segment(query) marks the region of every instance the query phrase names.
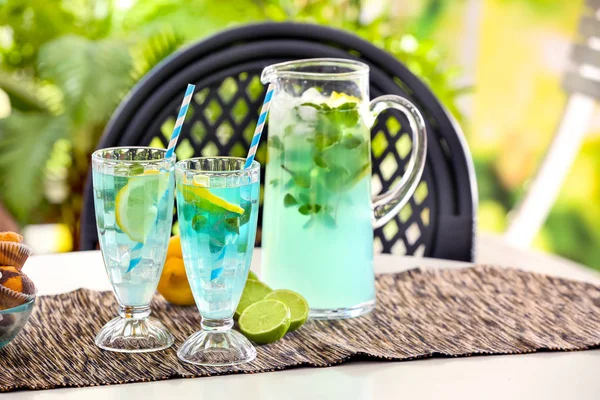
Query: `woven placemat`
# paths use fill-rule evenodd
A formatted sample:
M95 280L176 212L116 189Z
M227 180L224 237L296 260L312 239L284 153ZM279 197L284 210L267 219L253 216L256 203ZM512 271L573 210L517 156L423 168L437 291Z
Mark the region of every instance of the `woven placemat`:
M377 277L377 310L365 317L341 321L310 321L298 331L286 335L284 339L271 345L259 346L256 361L237 367L198 367L181 363L176 356L176 350L186 338L199 328L199 316L195 307L174 307L157 296L152 303L153 314L163 322L176 337L175 345L168 350L143 354L124 354L102 351L94 345L94 334L116 313L116 303L111 292L80 290L60 295L40 297L28 325L15 341L0 351L0 391L90 386L238 373L252 373L279 370L296 367L325 367L355 359L402 360L430 357L465 356L479 354L513 354L539 351L582 350L600 346L600 288L590 284L511 269L479 266L465 269L428 270L418 269Z

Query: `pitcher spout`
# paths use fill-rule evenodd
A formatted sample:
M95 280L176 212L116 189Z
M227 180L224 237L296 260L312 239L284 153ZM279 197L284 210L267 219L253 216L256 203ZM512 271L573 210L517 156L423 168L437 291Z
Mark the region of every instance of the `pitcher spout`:
M277 65L279 64L273 64L275 65L270 65L264 68L261 74L261 82L265 85L272 83L274 83L277 78Z

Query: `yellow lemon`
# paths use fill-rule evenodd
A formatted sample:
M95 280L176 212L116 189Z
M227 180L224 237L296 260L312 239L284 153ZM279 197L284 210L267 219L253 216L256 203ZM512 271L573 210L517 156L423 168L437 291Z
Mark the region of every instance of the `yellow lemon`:
M209 210L209 211L215 206L222 209L242 215L245 210L241 207L231 203L213 194L207 188L197 184L193 186L189 185L183 185L181 190L183 197L187 202L200 201L202 205L201 208Z
M360 99L356 97L348 95L344 93L339 93L335 91L334 90L331 94L330 99L334 104L335 107L339 106L345 103L351 102L360 103Z
M176 257L169 257L166 262L157 289L160 294L169 302L176 305L185 306L189 306L194 304L194 300L190 286L187 277L184 265L183 259Z

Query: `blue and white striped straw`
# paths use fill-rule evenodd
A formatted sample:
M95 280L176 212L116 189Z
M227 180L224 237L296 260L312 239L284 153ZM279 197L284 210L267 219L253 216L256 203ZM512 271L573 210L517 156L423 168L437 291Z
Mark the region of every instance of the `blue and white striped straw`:
M172 156L180 134L185 117L195 89L195 85L191 84L188 84L182 104L175 125L166 153L166 158L170 158Z
M172 157L180 134L185 117L195 89L195 85L191 84L188 84L179 112L171 138L164 158L168 159ZM130 261L126 273L129 272L138 265L141 260L141 251L144 245L143 243L138 243L131 249L130 256ZM158 201L163 201L166 197L166 192L165 195Z
M270 84L268 87L255 130L250 146L246 161L244 168L246 169L251 166L255 156L260 140L261 136L267 117L270 107L273 95L274 89L274 84Z

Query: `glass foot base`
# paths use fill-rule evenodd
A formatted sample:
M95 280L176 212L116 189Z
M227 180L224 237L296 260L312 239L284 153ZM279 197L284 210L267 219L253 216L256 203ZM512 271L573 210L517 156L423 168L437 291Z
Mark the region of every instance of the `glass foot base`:
M96 345L102 349L110 351L131 353L159 351L170 347L174 342L174 338L160 321L150 317L140 318L126 318L119 316L110 321L100 330L95 339Z
M375 300L370 301L366 302L347 308L323 309L315 309L311 308L309 311L309 319L328 320L345 319L358 317L366 314L370 312L374 309L376 304Z
M203 330L195 333L186 340L177 353L179 359L185 362L198 365L211 366L230 366L250 362L256 357L256 350L249 340L245 338L242 334L234 330L218 331L219 330L211 331Z

